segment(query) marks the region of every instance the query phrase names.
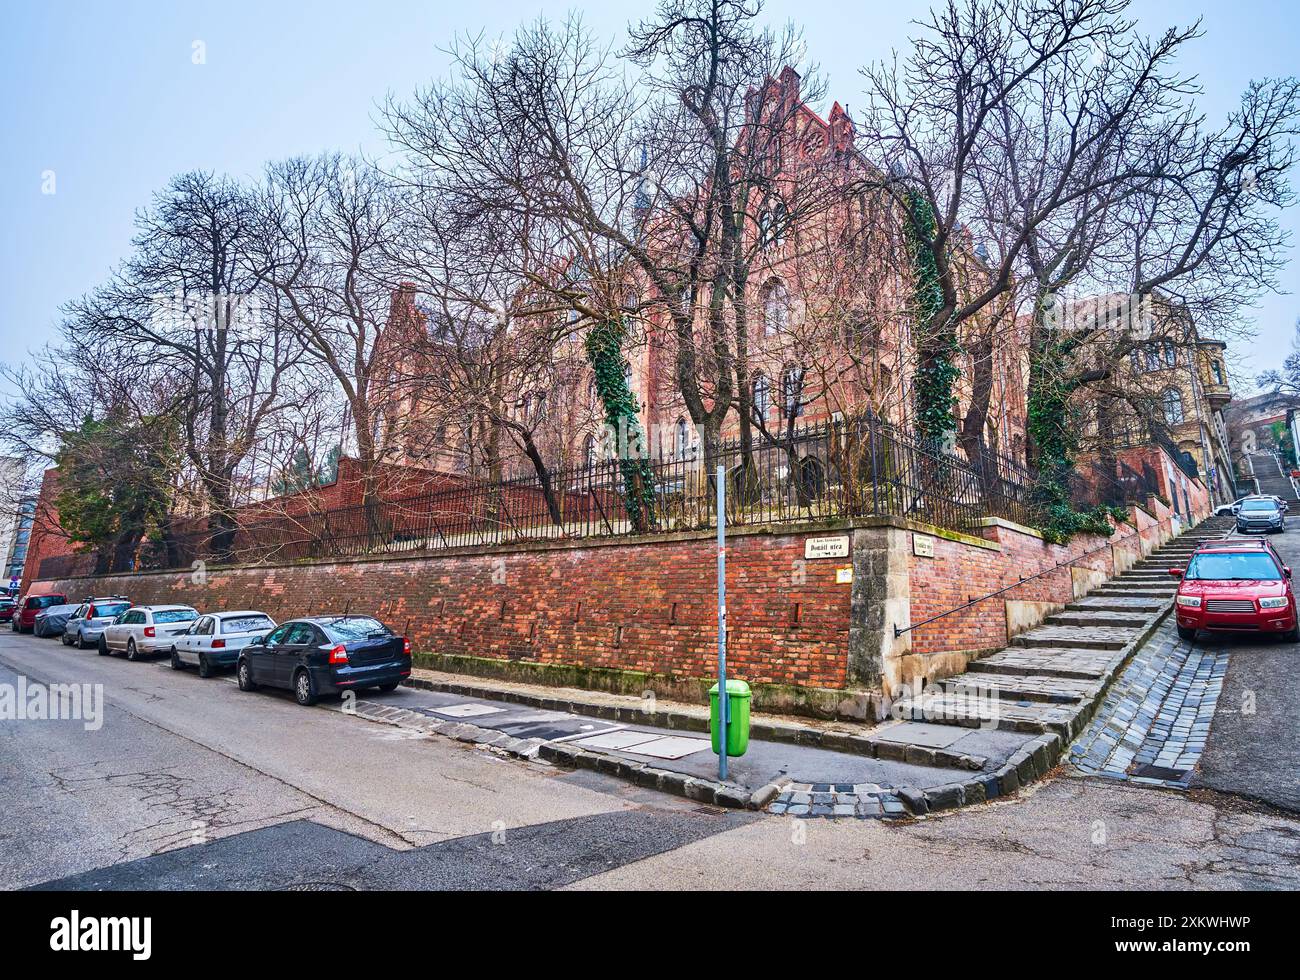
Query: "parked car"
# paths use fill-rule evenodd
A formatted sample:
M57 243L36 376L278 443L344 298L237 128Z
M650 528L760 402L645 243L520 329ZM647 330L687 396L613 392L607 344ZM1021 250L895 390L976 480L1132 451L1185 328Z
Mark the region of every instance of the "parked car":
M1254 542L1242 542L1237 549L1219 545L1194 552L1185 570L1171 569L1171 573L1181 580L1175 599L1177 627L1180 637L1191 641L1199 630L1278 633L1288 643L1300 640L1290 568L1282 564L1271 547L1263 548Z
M1250 499L1249 495L1231 502L1219 505L1214 512L1215 516L1232 516L1236 514L1245 500Z
M8 622L12 624L17 607L17 601L11 597L5 596L0 598L0 622Z
M67 604L67 596L59 593L39 595L26 595L18 601L18 609L12 617L11 626L14 632L22 633L29 632L33 629L36 617L40 612L53 606Z
M39 612L34 618L32 631L34 636L44 638L51 638L62 635L70 618L80 607L76 604L64 604L49 607Z
M1258 532L1269 533L1285 530L1285 515L1275 497L1251 497L1243 502L1236 516L1237 532L1246 533Z
M130 608L131 602L124 596L87 598L69 620L61 639L65 645L75 645L79 649L85 649L91 646L97 646L100 634L115 618Z
M251 691L262 685L292 690L298 704L313 705L321 696L370 687L391 692L411 671L410 643L372 616L344 615L291 620L244 647L237 662L237 676L240 690Z
M98 643L99 655L109 655L120 651L125 653L128 660L135 661L147 654L170 652L175 637L189 629L190 625L198 616L197 610L190 606L178 605L142 605L128 608L102 630Z
M1248 550L1252 548L1265 551L1273 555L1279 565L1284 565L1283 560L1270 539L1265 537L1245 537L1236 536L1222 539L1211 539L1203 542L1198 546L1197 551L1212 550L1224 550L1235 551Z
M178 670L189 664L197 665L200 677L209 677L215 669L235 666L241 650L251 642L265 636L278 625L268 614L254 610L243 610L201 615L186 632L175 637L171 649L171 666Z

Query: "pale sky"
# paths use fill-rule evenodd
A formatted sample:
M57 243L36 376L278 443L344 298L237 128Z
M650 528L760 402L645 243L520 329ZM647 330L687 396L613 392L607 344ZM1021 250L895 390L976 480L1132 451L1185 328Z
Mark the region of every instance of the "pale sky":
M227 2L47 2L7 3L0 15L0 97L4 100L0 154L0 360L13 364L55 336L59 305L101 282L128 251L133 215L173 174L197 168L253 177L267 160L331 150L385 152L385 142L375 126L376 104L390 91L403 96L446 71L445 47L457 34L509 35L521 22L579 11L594 33L618 40L630 21L652 13L653 2L550 3L539 0L490 0L453 4L412 0ZM1200 103L1212 121L1224 118L1251 77L1300 74L1300 6L1290 1L1137 0L1133 9L1148 33L1201 16L1206 34L1181 67L1200 76L1206 91ZM764 14L775 25L792 20L803 26L811 57L829 80L829 97L853 107L861 101L860 66L905 46L912 24L930 5L906 0L849 4L814 0L770 0ZM1291 295L1266 296L1248 316L1256 326L1257 342L1237 345L1235 387L1240 396L1251 392L1256 371L1282 364L1300 311L1300 247L1293 243L1282 286ZM1292 209L1285 223L1300 240L1300 209ZM205 64L193 64L195 41L204 46ZM42 193L48 172L53 172L55 194Z

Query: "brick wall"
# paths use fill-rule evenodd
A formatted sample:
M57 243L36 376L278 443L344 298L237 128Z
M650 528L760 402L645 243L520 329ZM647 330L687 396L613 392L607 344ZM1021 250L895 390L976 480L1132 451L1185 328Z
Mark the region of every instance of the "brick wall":
M429 558L213 569L198 583L189 572L143 573L52 581L42 585L76 596L91 592L128 594L135 602L183 602L204 609L258 607L280 619L312 613L373 612L397 630L408 632L417 651L649 672L682 677L705 677L716 670L716 550L711 538L699 535L652 542L530 548L508 552L444 555ZM804 534L743 534L730 537L728 549L729 619L728 662L734 675L754 683L841 689L846 686L845 657L849 619L849 585L835 583L836 561L803 561Z
M41 581L34 588L76 596L121 592L137 602L183 602L203 609L260 608L278 618L349 611L373 613L411 637L417 656L478 658L463 669L521 672L557 683L598 683L571 671L602 672L599 687L624 671L631 682L666 693L700 692L693 679L709 678L716 669L716 553L712 534L692 533L653 539L538 544L525 548L450 552L420 557L214 568L197 577L189 572L155 572ZM732 675L781 694L758 695L757 704L793 710L858 713L863 702L815 692L896 690L900 682L923 674L928 681L963 670L969 658L1006 645L1009 630L1008 601L1017 600L1017 629L1032 624L1170 536L1169 513L1157 505L1132 512L1142 534L1123 524L1111 539L1080 535L1065 546L1047 544L1030 530L992 521L978 538L885 520L808 533L748 531L731 534L728 545L729 669ZM998 597L896 637L893 628L914 623L1072 558L1075 567L1057 569ZM846 558L804 560L806 537L850 534L853 552ZM933 542L934 558L914 554L917 536ZM852 568L852 583L836 573Z

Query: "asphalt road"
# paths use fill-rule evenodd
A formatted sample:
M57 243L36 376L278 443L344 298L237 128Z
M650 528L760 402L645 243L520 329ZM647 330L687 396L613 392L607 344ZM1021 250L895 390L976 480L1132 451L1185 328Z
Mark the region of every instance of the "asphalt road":
M1060 774L1015 799L914 823L811 820L715 811L591 774L508 760L440 737L418 737L323 707L304 709L276 693L242 694L229 681L173 672L160 661L135 664L0 630L0 685L17 685L21 673L36 681L103 683L108 704L102 729L87 732L80 722L0 721L0 887L153 888L705 888L718 886L807 889L1076 888L1300 888L1300 822L1213 794L1193 799L1182 793Z
M1229 651L1229 663L1206 749L1193 784L1254 799L1300 813L1300 645L1249 635L1210 639L1201 633L1198 643L1218 645ZM1286 532L1270 537L1281 556L1300 576L1300 516L1288 518Z

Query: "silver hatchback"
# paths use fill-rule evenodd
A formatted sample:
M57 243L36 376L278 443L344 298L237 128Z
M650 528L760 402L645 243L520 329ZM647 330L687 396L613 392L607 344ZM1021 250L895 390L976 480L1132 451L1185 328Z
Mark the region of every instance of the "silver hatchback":
M112 623L115 618L130 608L131 602L124 596L90 598L84 601L69 619L61 638L64 645L73 645L80 649L97 646L99 638L105 627Z
M186 632L199 613L193 607L181 605L143 605L132 607L114 619L101 633L98 645L98 653L105 656L124 651L128 660L137 660L148 654L170 652L176 637Z

